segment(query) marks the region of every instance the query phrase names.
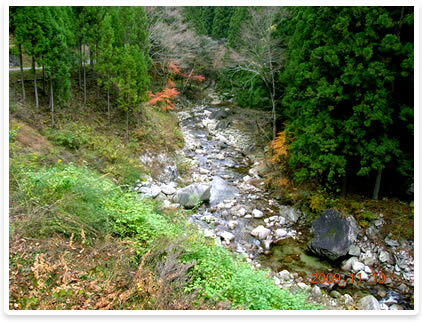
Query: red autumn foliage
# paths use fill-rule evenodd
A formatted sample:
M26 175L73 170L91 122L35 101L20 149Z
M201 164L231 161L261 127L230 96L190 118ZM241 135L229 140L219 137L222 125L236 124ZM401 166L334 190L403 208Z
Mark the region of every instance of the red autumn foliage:
M192 75L192 73L182 73L179 66L173 62L171 60L168 64L168 69L169 73L181 76L182 77L188 79L190 79L201 82L205 81L205 77L202 75Z
M170 61L168 64L168 69L169 73L174 74L178 74L178 76L181 72L179 66L174 63L175 62Z
M170 79L168 79L167 84L169 87L176 87L176 84Z
M175 88L166 88L159 92L158 92L154 94L151 92L149 94L150 99L147 104L154 105L159 105L162 110L170 110L174 108L174 104L171 99L175 98L181 93Z
M174 104L171 100L175 98L181 93L175 88L176 84L169 78L167 81L167 87L161 91L154 94L151 91L149 94L150 99L147 104L154 105L158 105L163 110L170 110L174 108ZM184 78L201 82L205 81L205 77L201 75L192 75L192 73L182 73L178 65L171 61L168 64L168 70L170 74L178 75Z

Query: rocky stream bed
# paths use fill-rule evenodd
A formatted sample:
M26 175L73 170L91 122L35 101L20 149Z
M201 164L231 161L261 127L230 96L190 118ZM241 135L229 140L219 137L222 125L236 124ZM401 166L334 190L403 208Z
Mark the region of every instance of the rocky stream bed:
M195 209L189 220L199 226L206 236L238 253L244 254L248 262L255 268L266 267L271 269L275 285L293 292L300 290L308 292L310 301L322 305L327 309L399 310L413 309L414 275L414 245L412 241L399 241L381 235L380 230L385 223L383 213L365 230L357 225L353 218L346 218L335 211L327 210L313 225L313 233L306 224L305 214L295 208L280 204L265 188L261 162L252 155L257 142L253 132L240 126L240 122L228 107L222 106L216 96L211 95L209 104L180 107L175 110L185 142L184 148L177 153L177 158L189 164L193 170L190 182L183 181L179 178L175 160L163 153L158 155L144 154L140 160L147 165L158 164L162 169L161 175L156 178L146 177L135 188L141 196L155 198L163 201L163 207L182 207ZM338 283L316 279L313 274L339 274L340 279ZM333 249L324 245L332 236L339 239ZM385 278L383 283L374 283L374 272L378 279L383 272ZM339 227L330 231L324 232L325 227ZM356 276L353 283L351 276L352 272ZM360 274L361 282L357 281Z

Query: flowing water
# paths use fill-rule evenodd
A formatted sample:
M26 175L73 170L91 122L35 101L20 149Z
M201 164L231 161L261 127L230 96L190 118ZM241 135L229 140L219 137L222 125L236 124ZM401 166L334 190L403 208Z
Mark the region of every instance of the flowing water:
M216 239L216 243L222 243L236 252L244 254L254 267L265 266L276 272L285 269L296 274L299 279L310 285L312 273L331 272L340 272L340 267L306 253L305 247L311 236L309 227L303 226L301 220L296 224L286 224L280 225L274 217L279 215L279 204L264 187L264 180L251 170L254 164L245 154L243 148L254 145L255 137L247 131L242 131L234 124L226 128L220 119L227 119L228 110L221 107L203 106L196 106L192 108L180 110L177 113L186 144L183 153L184 157L192 161L195 168L193 175L194 181L211 183L219 191L218 198L202 205L190 219L204 230L206 236ZM382 304L400 303L405 309L410 309L409 299L383 285L357 284L348 283L344 288L326 283L317 285L328 290L334 289L343 294L348 293L358 300L362 295L373 294ZM265 241L253 237L250 232L260 224L266 227L265 218L273 218L274 225L270 228L273 236L277 227L286 230L286 235L282 238ZM255 218L251 214L254 209L260 210L265 215L261 218ZM224 238L223 232L230 232L234 238Z

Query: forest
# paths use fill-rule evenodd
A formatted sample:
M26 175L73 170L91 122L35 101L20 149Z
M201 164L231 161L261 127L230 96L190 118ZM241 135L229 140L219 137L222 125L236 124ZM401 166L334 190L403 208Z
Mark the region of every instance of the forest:
M105 309L120 310L245 310L308 310L331 309L414 310L414 8L403 6L381 7L210 7L130 7L10 6L9 13L9 310ZM311 273L319 271L328 279L313 281ZM354 274L360 275L360 282L354 281Z

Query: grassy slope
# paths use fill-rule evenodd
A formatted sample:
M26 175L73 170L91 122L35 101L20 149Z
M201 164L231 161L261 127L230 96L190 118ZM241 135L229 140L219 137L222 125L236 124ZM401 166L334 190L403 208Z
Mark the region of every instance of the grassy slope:
M112 127L108 128L104 110L104 97L98 96L94 87L90 86L87 108L81 104L79 88L72 88L73 96L68 106L57 108L56 129L50 129L48 110L35 111L32 100L31 87L27 86L27 103L22 105L15 73L11 78L10 125L10 251L10 309L220 309L225 308L258 309L312 309L301 293L293 295L279 289L266 276L268 272L252 270L249 265L226 250L206 240L186 222L187 213L178 211L162 211L154 201L139 201L136 195L125 188L143 173L151 171L139 165L137 156L146 150L159 151L176 149L182 142L173 117L169 114L148 108L140 118L140 128L133 121L130 142L125 144L122 116L114 110ZM47 106L46 98L41 95L41 106Z

